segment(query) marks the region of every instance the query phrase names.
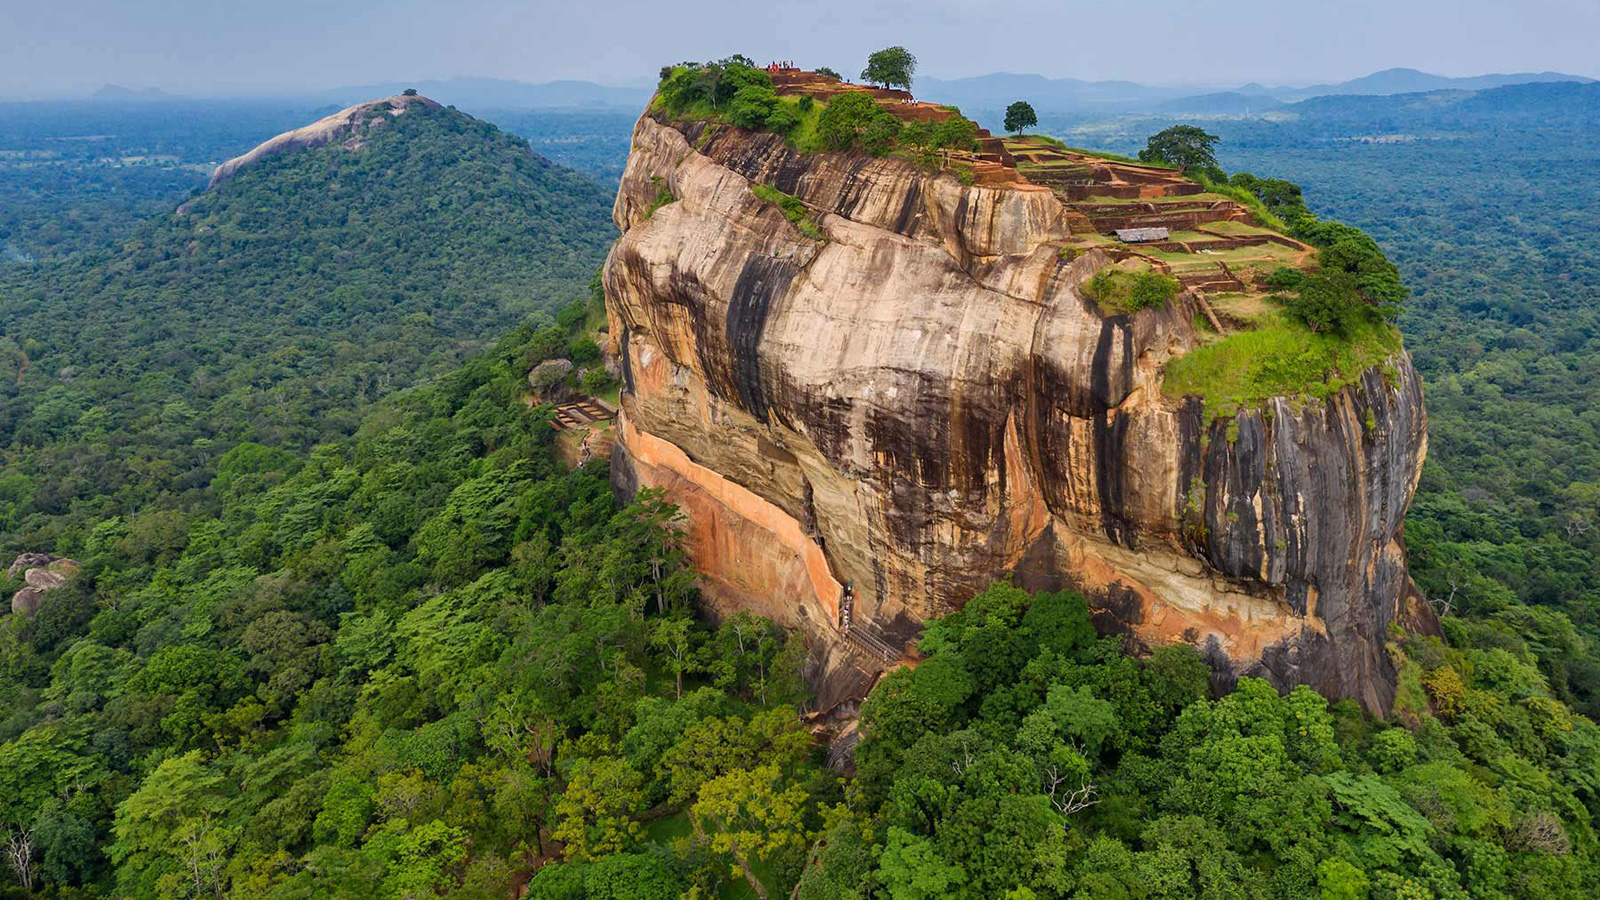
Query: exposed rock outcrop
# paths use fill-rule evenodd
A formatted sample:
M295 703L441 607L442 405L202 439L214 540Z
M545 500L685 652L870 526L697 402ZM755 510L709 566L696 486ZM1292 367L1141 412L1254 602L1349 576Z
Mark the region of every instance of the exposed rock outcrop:
M388 117L402 115L413 106L432 109L441 109L440 104L424 96L403 94L352 106L305 126L273 137L246 153L222 163L213 173L207 189L213 188L235 175L241 170L273 156L334 143L343 143L348 149L358 149L366 131L383 125Z
M1078 287L1109 260L1096 249L1065 262L1056 250L1071 236L1067 212L1054 191L1034 185L967 185L900 161L849 154L798 155L777 136L646 117L639 121L613 215L622 232L604 271L612 349L622 359L625 388L612 469L619 491L662 485L688 515L688 543L713 610L752 609L814 636L813 676L824 707L858 698L930 617L952 610L1004 572L1030 588L1076 587L1091 599L1098 625L1147 645L1189 640L1204 652L1221 680L1260 674L1282 687L1303 683L1386 713L1396 677L1383 645L1391 622L1437 628L1408 579L1400 527L1425 455L1426 421L1419 378L1403 353L1318 404L1280 399L1229 419L1208 420L1199 400L1162 394L1165 364L1196 346L1194 297L1185 293L1163 308L1104 318ZM768 184L805 202L827 237L813 241L750 190ZM853 597L853 626L847 635L837 625L847 583Z
M47 593L64 585L81 567L79 563L73 560L44 553L27 552L19 555L8 568L8 576L13 579L21 576L27 586L15 592L11 601L12 614L32 615L39 609Z
M565 383L568 375L572 372L574 365L569 359L551 359L543 362L536 366L529 372L527 379L534 393L533 398L538 402L559 402L569 399L573 392Z

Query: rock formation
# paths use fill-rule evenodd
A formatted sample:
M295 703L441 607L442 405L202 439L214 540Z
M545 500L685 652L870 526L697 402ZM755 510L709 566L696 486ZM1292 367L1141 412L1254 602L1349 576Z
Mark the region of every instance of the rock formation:
M21 553L8 568L8 577L14 579L21 575L27 586L15 592L11 601L12 614L31 615L38 610L46 593L62 586L82 566L74 560L43 553Z
M1257 674L1282 687L1303 683L1384 714L1392 701L1395 674L1384 644L1391 622L1437 628L1408 579L1400 528L1425 455L1426 424L1420 380L1403 353L1319 403L1280 399L1230 418L1208 417L1198 398L1163 395L1165 364L1197 345L1195 294L1131 315L1103 316L1079 286L1109 260L1100 249L1064 260L1073 220L1056 191L1030 183L972 185L892 158L795 152L778 136L713 125L667 122L647 113L638 123L613 215L623 234L604 267L611 347L623 363L624 393L612 471L619 492L660 485L687 513L687 541L714 613L746 608L812 635L814 679L823 708L860 697L875 675L901 655L926 619L952 610L1006 572L1028 588L1078 588L1089 598L1099 627L1147 646L1186 640L1202 650L1221 680ZM810 239L750 189L759 183L798 197L813 212L826 240ZM838 628L848 584L854 627Z
M433 109L441 108L440 104L423 96L402 94L352 106L303 127L275 136L246 153L222 163L213 173L207 188L214 188L242 170L267 158L301 150L341 142L349 149L358 149L365 131L375 127L381 127L388 117L402 115L413 105Z

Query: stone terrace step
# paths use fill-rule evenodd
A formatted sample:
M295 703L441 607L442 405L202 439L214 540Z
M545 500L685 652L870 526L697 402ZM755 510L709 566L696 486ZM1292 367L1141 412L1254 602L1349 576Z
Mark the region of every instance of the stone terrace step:
M1241 207L1234 206L1222 208L1208 208L1174 212L1140 213L1116 215L1107 215L1087 212L1098 231L1106 232L1127 228L1164 227L1174 230L1190 230L1199 224L1227 221L1238 221L1253 225L1253 219L1248 211Z

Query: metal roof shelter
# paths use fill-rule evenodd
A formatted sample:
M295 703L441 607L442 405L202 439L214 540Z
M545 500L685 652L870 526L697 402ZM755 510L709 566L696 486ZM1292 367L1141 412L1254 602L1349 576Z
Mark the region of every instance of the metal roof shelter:
M1143 227L1137 228L1116 229L1114 233L1118 239L1126 243L1138 243L1168 240L1170 232L1167 227Z

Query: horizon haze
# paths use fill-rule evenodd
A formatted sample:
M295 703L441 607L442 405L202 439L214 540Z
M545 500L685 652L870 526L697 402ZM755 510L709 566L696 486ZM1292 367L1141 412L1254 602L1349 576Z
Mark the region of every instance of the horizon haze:
M106 83L201 98L249 95L294 95L338 86L475 77L539 83L567 78L634 87L651 86L659 66L687 58L715 58L739 51L757 60L792 59L806 66L828 65L852 77L869 51L888 44L904 44L920 57L919 75L945 80L1002 72L1218 89L1256 83L1269 86L1335 83L1399 66L1451 77L1550 71L1600 78L1589 36L1600 30L1600 6L1573 0L1356 1L1328 8L1287 7L1262 0L1239 0L1203 9L1170 0L1152 0L1137 11L1087 4L1016 0L1005 5L951 0L917 4L890 2L867 7L837 0L759 10L728 0L697 0L667 8L634 0L603 0L582 5L471 0L443 9L422 0L286 0L269 8L218 6L193 0L149 0L134 5L98 0L65 0L13 10L0 46L0 90L14 100L84 97Z

